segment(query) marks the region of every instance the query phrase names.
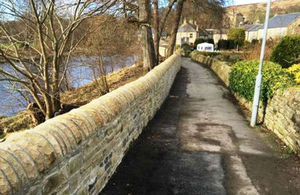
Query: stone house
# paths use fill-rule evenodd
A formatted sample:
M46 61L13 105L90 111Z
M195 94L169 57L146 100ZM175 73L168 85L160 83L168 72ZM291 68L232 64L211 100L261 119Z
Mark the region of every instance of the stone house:
M227 40L227 37L228 29L223 29L224 28L220 29L207 29L205 30L211 34L211 38L213 39L215 44L216 44L220 41L219 40L223 39L221 40Z
M247 30L245 32L245 40L249 41L250 42L253 40L257 39L258 35L258 31L261 26L262 25L255 25L253 26Z
M287 35L291 35L298 34L300 33L300 12L296 12L298 13L293 13L281 15L277 15L270 19L268 27L268 34L267 38L270 39L277 40ZM250 42L254 39L261 40L263 37L263 31L264 27L261 23L260 25L256 25L251 28L248 30L246 30L246 40Z
M176 45L178 45L180 46L185 43L189 44L189 45L193 46L196 39L199 38L210 38L210 34L205 30L204 29L200 29L194 22L194 24L190 22L190 23L185 20L184 21L183 23L178 29L176 41Z

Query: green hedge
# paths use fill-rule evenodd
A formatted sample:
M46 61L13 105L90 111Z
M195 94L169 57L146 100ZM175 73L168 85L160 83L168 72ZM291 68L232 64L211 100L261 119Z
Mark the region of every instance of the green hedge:
M236 63L232 68L230 73L229 82L229 86L233 92L234 92L248 100L252 100L254 92L256 76L258 71L259 62L255 60L250 61L241 61ZM262 101L266 101L273 96L275 91L279 89L282 89L288 86L294 85L293 77L292 79L287 72L283 70L280 65L272 62L265 62L263 70L263 83L261 89L261 97L260 95Z
M182 44L181 48L181 52L182 56L186 56L185 57L189 56L192 51L192 48L189 44L185 43L183 44Z
M299 63L300 53L300 35L296 35L298 36L288 36L283 38L275 47L271 55L271 56L270 60L277 63L282 64L280 65L284 68L287 68L294 64Z
M218 50L227 50L236 48L236 45L234 41L232 40L225 40L221 39L220 41L219 39L217 46L218 46Z

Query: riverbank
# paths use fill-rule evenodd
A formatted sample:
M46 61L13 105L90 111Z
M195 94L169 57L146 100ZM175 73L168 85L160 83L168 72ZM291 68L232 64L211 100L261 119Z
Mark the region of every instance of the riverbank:
M62 94L62 103L73 104L84 104L89 102L94 99L99 97L104 94L101 94L99 89L98 82L94 81L90 83L74 90L67 91ZM111 91L130 82L135 80L143 75L143 71L142 66L133 65L133 66L126 67L107 75L107 80L110 90ZM33 124L29 115L26 110L20 112L13 116L0 118L0 139L1 137L1 129L5 133L9 133L23 130L32 128Z

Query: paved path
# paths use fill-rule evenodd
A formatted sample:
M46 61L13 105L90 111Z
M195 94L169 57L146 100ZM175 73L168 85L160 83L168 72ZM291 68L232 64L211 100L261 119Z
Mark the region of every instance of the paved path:
M209 69L192 62L188 59L184 59L182 68L177 77L169 97L163 107L129 151L117 171L101 194L130 194L134 195L151 194L163 195L168 194L180 194L184 195L203 194L214 194L218 195L227 194L300 194L300 167L299 162L295 156L282 153L274 138L263 130L250 128L242 113L227 90Z

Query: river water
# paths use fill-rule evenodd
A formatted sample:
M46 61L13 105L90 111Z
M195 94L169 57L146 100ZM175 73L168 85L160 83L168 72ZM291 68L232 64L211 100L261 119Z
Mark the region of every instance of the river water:
M95 76L99 76L98 69L94 66L96 62L95 61L99 59L95 57L74 57L70 59L69 66L67 73L69 87L76 88L83 86L94 80ZM15 91L16 87L12 85L5 82L0 82L0 116L9 116L13 115L26 108L26 103L22 97L19 93ZM137 61L137 57L123 57L117 56L119 57L105 58L104 59L105 64L107 64L106 68L106 72L109 73L120 69L126 66L132 65ZM5 66L5 64L0 64L1 66Z

